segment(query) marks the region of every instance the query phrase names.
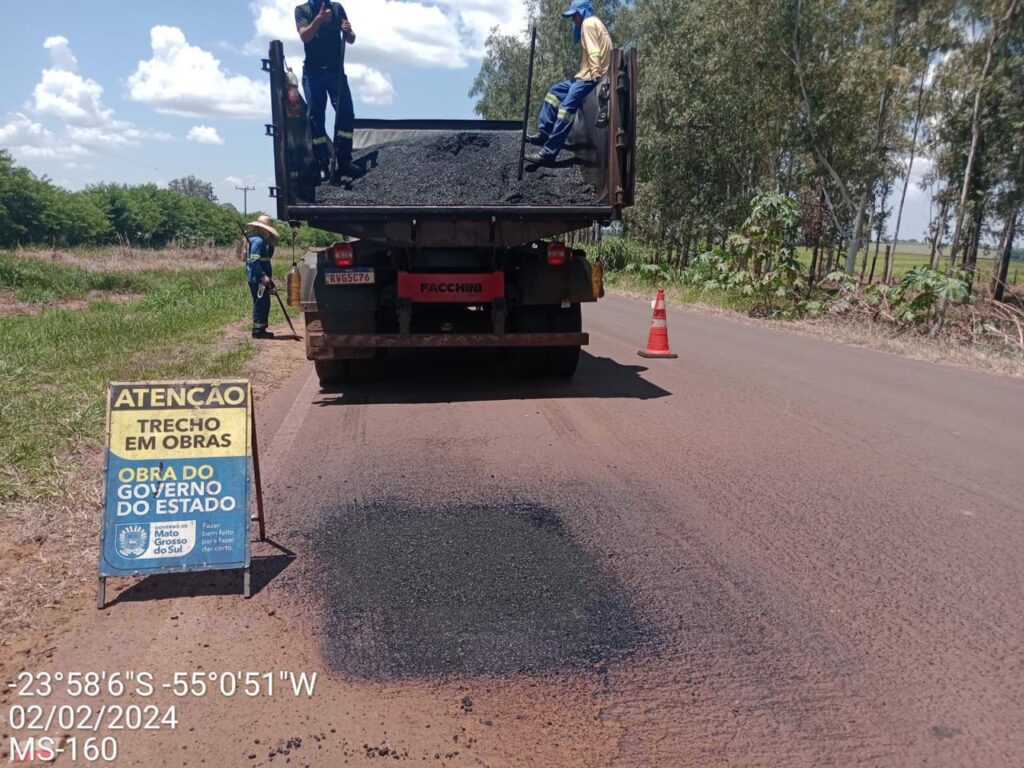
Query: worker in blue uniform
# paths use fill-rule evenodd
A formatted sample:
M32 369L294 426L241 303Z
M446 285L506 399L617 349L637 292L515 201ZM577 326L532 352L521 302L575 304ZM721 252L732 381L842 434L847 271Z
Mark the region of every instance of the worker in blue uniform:
M313 149L324 180L329 179L332 148L335 161L335 181L343 176L356 177L362 172L352 162L354 115L353 100L344 68L345 46L355 43L356 37L344 8L340 3L327 0L308 0L295 8L295 23L305 51L302 84L308 108L313 141ZM335 128L333 137L328 137L325 120L328 98L335 111Z
M263 214L256 220L247 225L248 258L246 264L247 278L253 302L251 335L255 339L273 338L274 334L268 330L269 314L272 294L276 289L272 280L272 260L279 235L273 224L273 218Z
M573 0L570 6L562 15L573 21L574 42L583 48L580 69L574 78L554 84L548 92L541 107L538 132L527 136L530 143L541 147L541 151L526 158L535 165L552 165L566 142L578 111L584 101L608 72L610 68L613 45L607 29L602 21L594 15L591 0Z

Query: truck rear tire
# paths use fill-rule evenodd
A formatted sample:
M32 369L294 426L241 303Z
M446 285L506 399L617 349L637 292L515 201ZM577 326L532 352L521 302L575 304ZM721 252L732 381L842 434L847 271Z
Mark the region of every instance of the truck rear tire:
M517 373L526 376L536 376L541 375L546 363L546 348L532 346L528 347L516 347L511 350L511 358ZM519 307L515 313L514 326L517 333L539 333L547 331L547 308L542 306Z
M317 376L321 387L324 388L339 384L349 380L351 373L350 361L344 360L316 360L314 363Z
M361 358L355 359L320 361L314 361L317 374L321 387L327 387L357 381L363 382L373 380L378 373L377 358L381 355L376 355L372 358L366 359Z
M581 348L578 344L574 346L555 346L545 348L544 374L553 377L568 378L573 376L578 366ZM581 305L577 303L567 308L556 307L550 310L547 331L563 333L580 333L582 329L582 320Z
M567 378L573 376L577 368L581 347L576 346L525 347L516 349L514 357L518 370L527 375ZM567 308L546 306L522 307L518 311L517 331L527 333L578 333L582 331L582 320L580 304L574 304Z
M566 346L564 347L551 347L546 350L544 369L544 375L552 377L565 378L573 377L577 369L581 350L580 346Z

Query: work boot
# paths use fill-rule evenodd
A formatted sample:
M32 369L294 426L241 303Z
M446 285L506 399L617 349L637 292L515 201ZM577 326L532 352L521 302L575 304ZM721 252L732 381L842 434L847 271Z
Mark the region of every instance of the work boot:
M535 133L531 134L529 132L526 136L526 143L536 146L543 146L547 141L548 137L539 133Z
M526 162L535 166L554 167L557 155L549 155L542 153L528 153L525 158Z
M274 333L268 330L264 330L260 331L252 331L252 339L271 339L275 337Z
M346 178L356 179L362 176L364 172L361 167L350 162L340 164L335 171L332 181L339 184L342 178Z

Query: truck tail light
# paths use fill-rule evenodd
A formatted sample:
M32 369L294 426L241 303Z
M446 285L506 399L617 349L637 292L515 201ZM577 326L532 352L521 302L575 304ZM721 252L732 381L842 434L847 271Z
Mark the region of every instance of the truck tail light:
M352 243L336 243L333 247L332 251L334 266L342 268L348 268L354 266L354 253Z
M547 247L547 264L553 266L565 266L567 257L567 251L564 243L554 242L556 243L549 243Z

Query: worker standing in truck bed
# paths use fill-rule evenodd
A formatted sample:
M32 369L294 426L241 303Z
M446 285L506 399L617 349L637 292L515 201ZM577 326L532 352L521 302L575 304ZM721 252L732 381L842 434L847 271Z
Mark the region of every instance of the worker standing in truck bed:
M529 135L527 141L542 148L539 153L530 155L527 159L534 164L549 165L553 164L567 139L577 112L584 101L610 69L613 44L606 26L594 13L591 0L572 0L571 6L562 14L573 21L574 41L583 47L580 69L575 77L552 86L546 96L540 112L538 133Z
M305 49L302 84L308 108L313 140L313 149L324 180L330 179L330 163L333 151L335 161L334 180L344 176L355 177L361 172L352 163L354 112L352 97L344 67L345 45L355 44L356 37L343 6L339 3L326 0L308 0L295 8L296 27ZM336 113L334 136L329 138L326 131L325 118L328 98Z

